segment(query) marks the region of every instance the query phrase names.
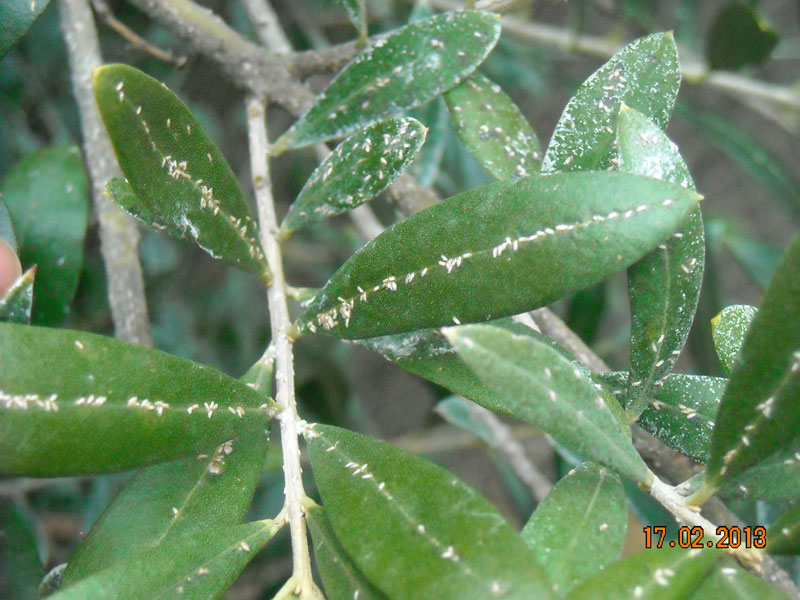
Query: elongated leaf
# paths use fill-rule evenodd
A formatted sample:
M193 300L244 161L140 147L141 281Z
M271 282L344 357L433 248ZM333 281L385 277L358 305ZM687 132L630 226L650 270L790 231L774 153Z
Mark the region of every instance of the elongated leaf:
M697 549L663 548L658 550L645 550L607 567L599 575L587 580L570 595L570 600L580 600L616 598L633 598L645 600L683 600L700 586L705 576L718 560L723 557L723 553L709 549Z
M710 28L707 43L706 54L712 69L738 69L748 64L758 64L767 59L778 42L778 36L759 16L753 9L742 2L734 2L726 5L717 13Z
M63 577L62 586L67 586L94 574L142 551L165 543L181 535L192 533L201 536L208 528L221 530L241 523L246 515L265 460L268 440L260 431L224 443L212 452L146 468L130 481L100 518L71 557Z
M0 322L7 322L29 324L31 319L34 279L36 267L32 267L18 279L0 300Z
M631 366L628 398L630 410L634 416L641 413L653 389L661 384L679 355L689 333L697 306L703 277L705 254L705 238L700 208L695 207L681 230L628 270L628 282L631 310ZM621 171L635 173L673 182L689 189L695 188L686 165L676 147L662 131L642 113L623 105L619 114L617 138L618 167Z
M791 507L787 509L779 519L768 529L766 535L767 543L767 552L774 554L800 554L800 502L795 502Z
M625 431L592 381L583 373L549 346L526 336L518 336L498 328L482 325L446 329L446 335L461 357L497 395L499 402L497 406L486 407L525 421L551 434L559 443L589 459L606 465L635 481L650 483L652 475L631 443L629 431Z
M10 216L5 202L0 193L0 238L6 241L6 242L15 253L17 250L16 238Z
M446 93L444 97L459 136L466 147L490 173L500 180L526 176L538 172L541 158L541 145L534 131L512 99L505 94L499 86L480 73L476 72Z
M366 0L339 0L339 2L344 8L350 20L358 31L360 36L365 39L367 34L367 13Z
M762 303L749 329L739 356L739 363L732 373L719 410L706 472L706 483L709 489L716 488L747 468L761 461L797 435L800 425L800 236L795 236L764 296Z
M645 408L638 421L644 429L671 447L698 462L704 463L708 460L711 438L718 408L728 380L723 378L677 374L669 374L663 381L663 385L656 390L655 397ZM608 373L594 375L618 397L624 395L629 377L626 373Z
M668 32L649 35L633 41L618 52L586 80L568 103L555 129L542 164L542 172L604 169L612 165L618 107L622 102L646 115L662 129L666 128L679 87L680 71L677 51L672 34Z
M419 151L414 161L408 168L408 172L422 188L432 186L437 177L440 173L443 156L449 144L452 127L444 99L440 98L411 111L410 115L418 119L427 127L426 142ZM433 204L437 199L433 193L433 200L424 205L421 198L415 197L414 201L422 208Z
M87 180L79 148L72 146L60 146L45 149L35 153L22 160L8 175L3 185L3 195L9 210L17 239L19 257L25 269L37 264L32 321L37 324L58 325L63 322L76 291L78 280L83 263L83 245L89 210Z
M183 102L161 83L138 70L120 63L101 67L95 71L94 84L96 100L122 170L130 185L130 189L119 180L109 186L109 195L124 209L147 224L166 231L175 237L191 239L212 256L256 274L265 274L267 267L258 238L257 226L251 216L235 176L222 155Z
M624 491L620 479L607 469L593 463L584 463L559 481L532 515L522 532L523 539L534 552L537 560L560 595L565 595L573 588L619 558L626 538L627 520Z
M419 598L464 599L500 596L507 598L550 598L549 585L535 564L533 557L516 532L487 500L443 469L413 455L368 437L330 426L316 425L306 432L314 475L335 534L355 563L372 582L391 598Z
M800 435L783 448L763 461L745 471L720 490L719 494L725 497L740 497L774 502L795 500L800 497Z
M446 13L411 23L378 41L346 66L311 108L273 145L272 153L276 155L288 149L345 136L372 122L389 117L429 101L456 84L473 71L485 58L494 46L500 34L499 16L487 12L465 11L457 13Z
M688 600L712 600L727 599L750 600L788 600L788 596L777 588L739 566L734 559L726 558L715 565L702 583Z
M780 261L783 250L762 242L749 235L740 224L729 218L717 217L708 220L707 230L710 247L721 246L725 248L750 278L754 282L763 290L767 287Z
M306 510L309 528L314 542L314 552L316 563L328 598L356 598L360 600L378 600L387 598L364 575L346 552L335 534L323 507L316 505Z
M314 171L296 199L281 226L284 235L302 226L352 209L372 199L389 186L414 158L425 140L425 127L415 119L403 118L379 121L352 135L339 145Z
M746 305L734 305L724 308L711 322L711 327L715 348L725 371L729 374L734 368L748 329L757 312L757 308Z
M299 320L302 327L314 331L320 329L336 337L362 338L454 323L484 321L527 311L549 303L569 293L596 282L630 265L676 230L698 200L698 195L675 185L636 175L599 172L535 176L510 182L498 182L452 197L399 223L365 245L335 273Z
M0 58L4 56L17 42L32 25L41 13L49 5L49 0L4 0L0 5Z
M488 444L490 447L498 445L498 439L494 432L484 423L474 417L470 409L474 407L474 404L463 396L451 396L437 403L434 410L439 415L446 421L471 433Z
M19 509L7 499L0 497L0 566L0 597L9 600L30 600L38 598L37 588L44 574L44 570L38 552L35 538L33 533L25 522Z
M116 471L205 451L246 431L263 429L269 419L270 404L255 390L215 370L171 355L88 333L0 323L0 472L36 476L67 475Z
M220 598L244 568L274 534L278 528L270 521L259 521L233 527L210 528L201 534L189 533L174 538L152 549L147 550L66 588L49 598L53 600L82 600L88 598L124 598L128 600L183 597L197 599Z

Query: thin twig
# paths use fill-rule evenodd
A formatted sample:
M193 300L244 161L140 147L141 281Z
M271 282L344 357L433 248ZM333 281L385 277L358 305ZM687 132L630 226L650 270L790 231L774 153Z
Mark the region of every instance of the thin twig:
M138 256L139 232L134 220L104 196L104 188L108 179L120 173L112 147L96 105L92 86L93 72L102 62L91 10L86 0L61 0L62 29L67 46L74 93L79 108L86 161L92 184L93 200L99 223L101 247L108 284L108 296L116 335L119 339L146 346L152 346L142 272Z
M253 24L259 38L265 46L271 50L279 53L288 54L292 52L292 48L290 43L281 26L276 14L267 0L244 0L244 4L250 20Z

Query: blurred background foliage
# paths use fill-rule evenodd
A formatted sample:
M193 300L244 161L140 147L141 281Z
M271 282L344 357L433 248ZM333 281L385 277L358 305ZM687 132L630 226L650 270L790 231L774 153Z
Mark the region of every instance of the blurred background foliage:
M708 241L707 269L696 323L676 371L722 376L710 335L710 319L728 304L757 304L783 249L800 222L799 168L800 112L768 101L726 93L702 83L684 84L668 134L679 145L701 194ZM317 338L297 344L298 393L302 417L370 432L440 461L499 505L512 522L523 523L536 503L526 488L485 442L451 402L435 407L449 392L411 375L357 345ZM650 32L673 29L684 61L705 60L715 68L732 70L800 92L800 3L783 1L715 2L695 0L537 0L514 11L515 17L621 43ZM267 302L258 279L214 261L195 246L182 244L149 229L142 229L141 253L155 346L239 376L259 357L268 339ZM82 140L55 1L14 49L0 61L0 182L17 162L40 148ZM191 55L180 70L135 48L100 20L101 45L106 61L129 63L162 80L187 102L225 154L247 191L249 178L242 95L209 60ZM545 145L564 105L575 89L604 59L554 49L506 32L481 70L515 99ZM0 495L16 504L15 517L28 524L37 537L42 560L49 569L64 560L130 474L63 480L0 479ZM614 369L626 368L630 325L624 274L560 302L554 308ZM410 172L443 196L449 196L492 179L460 144L440 99L412 112L430 128L427 143ZM287 275L294 286L318 287L363 241L346 215L304 230L286 244ZM356 32L335 0L276 0L272 3L295 49L316 49L354 39ZM96 227L91 221L77 296L65 327L113 334ZM252 564L231 592L233 598L267 598L291 570L287 539L278 539ZM317 162L312 151L300 151L272 161L279 217L285 212ZM107 4L117 18L152 43L181 57L186 49L171 33L122 0ZM370 34L391 30L433 8L404 1L368 0ZM274 517L283 501L280 450L276 443L253 506L252 518ZM555 456L541 434L516 424L514 429L544 473L555 479L572 466ZM628 496L637 519L630 532L630 550L641 547L641 522L664 526L671 517L631 485ZM239 31L256 40L243 5L237 0L203 2ZM764 503L738 502L732 506L748 524L769 521L774 508ZM381 198L372 205L386 226L402 217L398 208ZM274 108L269 126L274 137L291 124L290 114ZM330 77L316 76L308 83L322 91ZM785 564L800 578L796 564Z

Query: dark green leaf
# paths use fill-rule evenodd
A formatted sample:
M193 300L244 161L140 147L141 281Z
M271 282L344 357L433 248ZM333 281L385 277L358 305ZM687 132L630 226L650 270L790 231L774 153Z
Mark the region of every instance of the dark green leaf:
M0 322L7 322L29 324L31 319L33 296L34 278L37 267L33 266L17 280L13 285L0 300Z
M676 45L671 33L656 33L636 40L618 52L586 80L568 103L556 127L543 161L542 172L604 169L612 165L618 107L622 102L645 114L662 129L666 128L678 90L681 76Z
M466 147L490 173L500 180L526 176L538 172L541 159L541 145L535 133L513 100L505 94L499 86L480 73L476 72L446 93L444 97L459 136Z
M89 213L87 179L79 149L70 145L44 149L24 159L9 173L3 185L3 194L10 213L17 239L19 257L24 267L38 265L32 319L37 324L58 325L63 322L76 291L80 272L83 264L83 243Z
M775 586L771 585L759 577L745 570L733 558L726 558L713 568L710 573L694 593L690 596L688 600L718 600L722 599L731 600L789 600L788 596Z
M780 249L760 241L751 236L736 223L724 218L718 217L709 221L707 228L709 241L713 245L718 239L720 245L726 249L749 277L755 283L763 290L767 287L780 261L782 253ZM712 239L712 230L714 234L716 239Z
M715 348L725 371L729 374L734 368L748 329L757 312L757 308L747 305L733 305L725 308L711 321L711 327Z
M229 526L208 529L201 534L189 533L175 537L157 547L146 550L82 580L50 597L53 600L84 600L88 598L124 598L128 600L186 597L194 600L220 598L244 568L274 534L278 528L270 521L259 521L233 527Z
M348 211L374 198L394 181L414 158L425 140L425 128L418 120L407 118L379 121L352 135L339 145L317 168L306 183L291 207L281 226L282 233L286 235L302 226Z
M504 598L549 598L549 586L518 534L486 499L445 470L413 455L368 437L329 426L315 425L307 434L314 475L332 526L339 541L361 570L377 587L393 599L412 598L467 599L500 596Z
M5 600L32 600L38 598L37 588L44 574L44 569L41 563L34 534L26 523L20 511L8 500L0 496L0 596Z
M379 40L345 67L311 108L273 145L272 152L277 155L291 147L298 147L345 136L372 122L389 117L429 101L456 84L473 71L485 58L494 46L500 34L499 16L487 12L466 11L457 13L446 13L412 23Z
M745 471L720 490L719 494L726 497L741 497L774 502L795 500L800 497L800 435L786 446L763 461Z
M0 238L6 241L15 253L17 250L17 243L8 209L0 193Z
M0 323L0 473L40 476L67 475L116 471L213 449L217 445L246 431L263 429L270 418L270 403L260 394L249 387L213 369L168 354L88 333Z
M448 199L400 222L364 246L335 273L300 319L301 326L315 332L318 328L336 337L363 338L455 323L483 321L516 314L542 306L623 269L649 252L679 227L698 200L698 195L672 184L641 176L610 172L540 175L509 182L497 182Z
M432 186L440 172L440 168L445 151L449 144L452 127L445 102L441 97L425 105L414 110L410 114L428 127L426 142L418 153L416 159L408 166L408 173L416 179L420 186L427 187ZM424 208L419 198L415 197L414 201ZM425 206L432 204L434 200Z
M767 546L767 552L771 554L800 554L800 502L796 502L790 507L783 514L766 532Z
M662 549L647 549L607 567L598 575L586 581L570 595L570 600L581 600L617 598L632 598L644 600L683 600L700 585L706 574L724 554L707 548L703 550L674 548Z
M795 236L764 296L762 303L749 329L739 356L738 364L732 373L720 407L713 436L705 483L707 489L715 489L749 467L761 461L797 435L800 425L800 236Z
M10 49L25 33L49 4L49 0L3 0L0 4L0 58L4 56Z
M519 336L499 328L482 325L474 325L446 329L446 335L461 357L495 393L498 400L497 406L486 406L491 409L525 421L547 432L571 451L615 469L628 478L647 484L652 480L652 475L631 443L629 430L626 431L612 412L598 388L584 373L548 345L527 336Z
M605 468L593 463L584 463L559 481L536 510L522 531L523 540L534 552L537 562L543 569L559 595L563 595L619 558L625 541L628 524L624 490L619 478Z
M707 43L706 54L712 69L722 69L735 70L749 64L758 64L767 59L778 42L778 35L759 16L752 8L741 2L733 2L723 7L716 15L710 29Z
M660 386L679 355L689 333L697 306L703 277L705 254L705 239L700 208L696 207L691 213L683 228L628 270L628 284L631 310L631 363L628 402L632 416L638 416L645 407L654 387ZM675 183L689 189L695 188L686 165L675 146L658 127L640 112L623 105L619 112L617 139L618 168L622 171L644 175Z
M138 70L125 65L115 64L101 67L95 71L94 84L97 102L122 170L130 186L118 179L109 183L108 192L112 199L135 217L178 238L190 238L211 255L246 270L263 275L267 268L258 237L257 226L251 216L235 176L218 149L183 102L161 83Z
M306 509L309 528L314 542L314 557L328 598L356 598L360 600L379 600L387 598L364 575L349 556L342 545L336 537L324 509L316 504Z

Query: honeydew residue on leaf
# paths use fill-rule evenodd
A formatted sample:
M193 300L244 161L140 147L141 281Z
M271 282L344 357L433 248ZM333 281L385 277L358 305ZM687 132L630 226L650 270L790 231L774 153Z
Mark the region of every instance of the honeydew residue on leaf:
M734 368L748 329L757 312L755 307L747 305L734 305L724 308L711 322L711 327L714 344L717 354L725 370L729 374Z

